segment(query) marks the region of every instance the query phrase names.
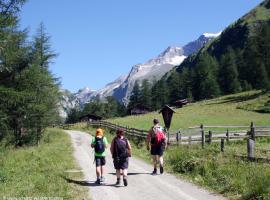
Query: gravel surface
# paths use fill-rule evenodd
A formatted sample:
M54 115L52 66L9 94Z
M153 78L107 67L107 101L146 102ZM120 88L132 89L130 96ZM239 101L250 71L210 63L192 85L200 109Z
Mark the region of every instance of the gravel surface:
M150 175L153 169L152 166L140 160L133 157L129 161L128 186L126 187L122 185L120 187L115 185L116 180L115 171L109 149L107 150L106 162L105 183L102 185L95 185L96 177L94 159L94 150L90 147L91 137L88 133L77 131L65 131L70 135L75 150L74 155L84 174L84 180L69 180L70 182L84 186L89 188L89 198L96 200L163 200L221 200L226 199L218 194L211 193L192 184L177 178L172 175L165 172L163 175Z

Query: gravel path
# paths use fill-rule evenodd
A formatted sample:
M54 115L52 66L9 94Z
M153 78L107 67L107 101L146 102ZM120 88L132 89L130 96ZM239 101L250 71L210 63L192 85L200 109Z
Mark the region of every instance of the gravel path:
M165 173L162 175L158 175L154 176L150 174L152 170L152 166L136 158L131 158L129 167L128 184L130 184L126 187L122 186L118 187L115 186L116 178L111 156L108 149L106 160L106 174L105 176L106 180L104 185L97 185L93 182L96 180L94 158L94 153L90 146L91 136L87 133L76 131L65 131L70 135L75 150L74 155L82 170L85 176L85 180L69 180L69 181L80 185L89 187L89 195L92 199L97 200L150 200L223 200L224 198L197 187L192 184L182 180L178 179L172 175Z

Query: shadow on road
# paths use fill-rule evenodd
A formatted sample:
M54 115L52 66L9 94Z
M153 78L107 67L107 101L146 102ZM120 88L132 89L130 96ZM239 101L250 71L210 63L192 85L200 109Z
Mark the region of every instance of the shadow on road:
M89 181L75 180L65 177L61 177L64 179L69 183L78 184L76 185L91 187L96 187L105 186L118 187L116 188L120 187L122 186L118 186L115 184L106 184L108 183L100 184L96 184L95 181Z
M128 176L136 175L140 175L145 174L151 175L151 173L128 173ZM107 173L111 175L116 175L116 173ZM122 173L121 175L123 175Z

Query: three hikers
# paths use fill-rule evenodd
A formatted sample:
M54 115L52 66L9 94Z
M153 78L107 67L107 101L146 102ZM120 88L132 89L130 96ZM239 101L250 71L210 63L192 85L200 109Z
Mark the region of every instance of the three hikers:
M111 143L111 148L110 148L113 159L114 166L116 170L116 172L117 180L116 185L120 185L121 183L121 173L123 174L123 178L124 186L126 186L128 185L127 176L127 172L129 161L129 157L131 157L131 146L128 140L124 136L124 130L122 129L118 129L116 133L116 137L114 137Z
M131 146L127 138L124 137L125 133L123 129L119 129L116 131L116 135L112 140L110 149L113 159L114 168L116 169L116 176L117 178L116 185L120 186L121 182L121 174L123 174L123 180L124 186L128 186L127 173L129 162L129 157L131 157ZM157 173L158 162L160 166L160 174L163 174L164 168L163 154L166 147L166 135L163 129L159 124L159 119L153 119L153 125L149 131L146 140L146 146L148 151L150 150L153 159L153 163L154 169L152 173L154 175L158 174ZM92 139L91 147L95 149L96 174L97 176L96 184L100 184L105 181L104 174L106 161L105 158L106 155L105 150L107 148L108 144L107 138L105 137L102 129L96 129L96 137Z
M166 147L166 136L164 132L162 127L159 124L159 120L154 118L153 123L154 124L151 128L148 133L146 141L146 145L148 152L150 149L151 156L152 154L153 162L154 169L152 173L154 175L158 174L157 173L157 166L159 161L160 167L160 174L163 174L164 171L163 154Z
M105 137L102 129L97 129L96 132L96 137L93 138L91 143L91 147L94 148L95 152L96 173L97 178L96 183L96 184L100 184L104 182L105 180L104 176L105 170L106 158L105 160L106 153L105 149L107 148L108 144L107 138Z

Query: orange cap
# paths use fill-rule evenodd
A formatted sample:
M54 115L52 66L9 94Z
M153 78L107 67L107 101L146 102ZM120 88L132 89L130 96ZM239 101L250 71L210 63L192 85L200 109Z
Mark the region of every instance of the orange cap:
M96 131L96 136L103 136L104 133L102 129L100 128L99 127Z

